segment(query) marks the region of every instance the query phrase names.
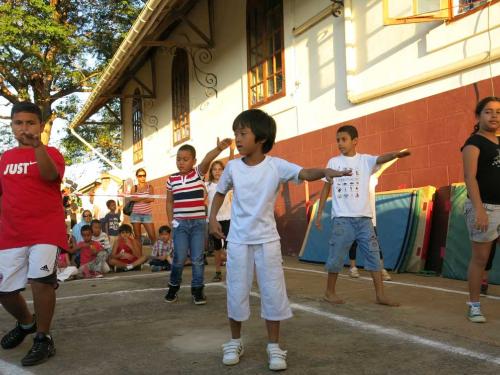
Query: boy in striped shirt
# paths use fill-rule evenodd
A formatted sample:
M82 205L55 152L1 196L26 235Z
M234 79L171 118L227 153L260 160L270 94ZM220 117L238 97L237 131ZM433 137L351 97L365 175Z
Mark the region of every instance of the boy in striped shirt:
M177 301L177 293L181 285L183 268L189 250L191 255L192 267L192 274L191 291L194 303L198 305L206 304L206 299L203 292L204 284L204 259L203 255L206 230L206 213L204 201L205 189L204 176L207 172L212 161L225 149L231 144L232 140L228 138L221 141L217 137L217 146L206 155L200 164L195 167L196 161L196 149L190 145L183 145L178 149L176 162L179 172L172 174L167 181L167 217L173 231L174 255L168 291L164 300L169 303Z

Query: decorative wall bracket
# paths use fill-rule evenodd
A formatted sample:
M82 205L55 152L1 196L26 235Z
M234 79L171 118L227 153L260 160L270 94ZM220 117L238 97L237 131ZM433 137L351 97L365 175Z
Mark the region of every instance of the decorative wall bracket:
M159 123L157 116L149 114L154 105L154 99L147 98L149 99L143 99L143 107L142 118L141 120L142 124L155 129L155 131L158 131L158 121Z

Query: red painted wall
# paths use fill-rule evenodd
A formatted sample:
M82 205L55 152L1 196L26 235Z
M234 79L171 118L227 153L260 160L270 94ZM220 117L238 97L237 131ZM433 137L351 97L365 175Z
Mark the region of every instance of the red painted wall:
M275 145L270 155L277 156L306 167L324 167L330 158L339 154L336 144L336 131L339 126L349 124L356 126L360 135L357 152L363 153L378 154L408 148L412 151L412 156L398 161L386 171L379 180L378 191L382 191L430 185L440 188L463 180L460 147L471 132L475 122L474 113L475 105L478 99L492 94L491 85L495 86L495 92L500 92L500 77L496 77L492 80L487 80L442 93L328 127L280 142ZM304 184L296 185L289 183L281 189L275 212L284 254L295 255L300 251L306 228L305 201ZM157 228L166 222L164 199L154 206L153 213ZM322 187L322 182L314 182L309 184L311 200L316 200ZM166 177L151 182L154 186L156 192L164 193Z

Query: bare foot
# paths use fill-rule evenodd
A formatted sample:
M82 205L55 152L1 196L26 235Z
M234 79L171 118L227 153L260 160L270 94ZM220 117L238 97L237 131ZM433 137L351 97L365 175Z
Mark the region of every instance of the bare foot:
M377 297L376 299L376 303L379 304L387 306L396 307L400 306L400 303L392 301L388 299L384 296L385 297Z
M344 300L340 298L335 294L331 295L326 294L323 296L323 300L332 304L344 304L345 302Z

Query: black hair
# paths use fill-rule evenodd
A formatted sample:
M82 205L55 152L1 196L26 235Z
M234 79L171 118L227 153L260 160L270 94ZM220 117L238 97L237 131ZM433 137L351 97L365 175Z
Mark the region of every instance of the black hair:
M11 118L13 118L16 113L24 112L31 113L37 115L38 118L41 123L42 121L42 114L41 110L38 106L33 103L26 101L22 101L24 102L18 102L14 104L11 110Z
M161 234L166 232L167 233L171 233L171 228L169 226L165 225L161 226L160 225L159 232Z
M196 157L196 152L195 148L192 145L186 144L179 147L178 152L183 151L187 151L191 153L194 160Z
M81 235L82 234L87 231L91 232L91 226L89 225L83 225L80 230Z
M123 224L119 226L118 231L120 233L125 233L123 232L132 233L132 227L130 225L126 224Z
M109 209L111 204L114 203L116 204L115 200L110 199L110 201L109 199L106 203L107 208Z
M343 132L348 133L352 140L353 140L356 138L358 138L358 132L356 128L354 126L350 125L345 125L338 128L337 133Z
M214 177L212 170L215 165L220 165L223 170L225 167L223 162L219 160L217 160L212 163L209 170L209 179L208 177L209 182L213 182L215 178Z
M275 120L265 112L259 109L251 109L242 112L234 119L232 129L234 131L241 128L250 128L255 137L255 142L264 141L262 148L263 153L269 153L273 147L275 141L277 128Z
M101 224L100 220L96 219L94 219L90 222L90 226L92 226L94 224L99 224L99 225Z
M500 97L491 96L490 97L486 97L479 101L476 106L475 111L476 118L480 117L481 113L488 103L489 103L493 101L500 102ZM474 134L478 132L480 128L479 122L474 125L474 128L472 134Z
M136 176L136 178L139 173L140 172L144 172L144 174L147 174L146 170L144 168L141 168L137 169L135 174Z

